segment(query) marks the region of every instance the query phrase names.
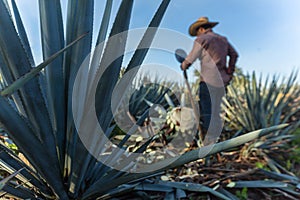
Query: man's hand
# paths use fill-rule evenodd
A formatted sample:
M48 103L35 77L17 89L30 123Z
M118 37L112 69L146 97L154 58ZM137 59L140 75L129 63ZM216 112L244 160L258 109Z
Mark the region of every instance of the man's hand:
M184 60L181 64L180 66L183 71L188 69L190 66L191 65L188 61Z
M235 70L235 67L228 67L226 71L227 74L232 76Z
M226 86L229 85L230 81L231 82L233 78L233 74L235 70L234 71L235 67L228 67L227 69L226 67L226 72L229 77L229 79L227 83L226 82Z
M188 69L188 67L184 66L183 63L179 66L181 67L181 71L182 69L183 71Z

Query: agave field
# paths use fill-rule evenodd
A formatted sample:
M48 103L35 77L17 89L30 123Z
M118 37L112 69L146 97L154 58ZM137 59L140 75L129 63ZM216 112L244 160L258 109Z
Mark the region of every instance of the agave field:
M94 16L95 6L93 0L68 0L65 23L60 0L39 0L39 15L43 61L37 65L28 38L27 32L15 1L1 0L0 5L0 191L1 199L158 199L300 199L300 138L300 85L296 82L297 72L293 72L288 78L276 77L269 78L257 77L255 73L248 75L238 72L228 89L222 105L223 110L224 128L218 141L215 145L190 148L189 143L197 132L197 123L184 85L139 74L138 69L146 57L169 5L170 0L157 1L157 8L125 67L123 61L128 38L129 25L133 18L134 0L122 0L114 17L112 13L113 0L106 0L104 12L99 14L101 24L95 24ZM193 83L191 91L197 91L197 84ZM96 27L100 27L95 37L92 34ZM95 113L95 117L90 117L90 113ZM96 37L95 45L92 38Z

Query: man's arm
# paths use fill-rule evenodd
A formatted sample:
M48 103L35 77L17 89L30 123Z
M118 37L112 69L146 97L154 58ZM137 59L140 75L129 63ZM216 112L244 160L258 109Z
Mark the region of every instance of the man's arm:
M202 48L198 40L199 40L199 38L194 41L193 47L191 51L182 63L181 65L181 69L183 70L187 70L194 61L198 58L199 58L200 54L201 54Z
M234 73L235 69L238 56L238 53L237 52L229 42L228 44L228 51L229 61L227 71L228 74L231 75Z

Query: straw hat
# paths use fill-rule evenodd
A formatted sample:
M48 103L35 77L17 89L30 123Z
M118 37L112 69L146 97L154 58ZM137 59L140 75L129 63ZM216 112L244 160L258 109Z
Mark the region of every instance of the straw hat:
M216 26L219 23L217 22L210 22L208 18L206 17L200 17L197 21L190 25L189 30L189 34L192 36L196 36L197 34L197 32L198 28L204 25L210 25L212 27Z

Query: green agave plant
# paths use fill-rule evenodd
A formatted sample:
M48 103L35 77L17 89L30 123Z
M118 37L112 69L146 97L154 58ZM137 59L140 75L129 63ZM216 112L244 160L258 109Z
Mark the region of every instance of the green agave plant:
M105 199L134 190L140 190L139 185L140 181L167 169L176 167L200 158L198 150L191 151L185 154L159 162L154 165L157 170L137 174L116 170L101 163L88 151L78 136L73 117L72 108L72 93L76 76L82 62L91 53L94 4L94 0L74 0L68 1L66 24L65 29L62 18L61 4L59 0L39 0L40 21L42 48L44 62L36 66L34 60L23 23L14 0L11 1L11 10L7 0L2 0L0 4L0 56L1 82L3 89L0 96L0 121L3 128L29 162L27 164L1 143L0 162L1 169L12 175L5 178L1 181L2 195L10 195L22 199L91 199L100 198ZM111 105L112 92L118 80L122 64L122 56L108 67L97 88L95 99L98 120L106 135L111 135L114 127ZM107 35L111 37L128 30L133 6L133 0L122 0L110 33L108 31L113 1L107 0L106 5L97 39L96 46L105 41ZM287 125L276 126L252 132L222 143L216 144L208 154L211 154L237 146L266 134L282 128ZM126 37L116 43L107 43L105 47L96 50L90 58L90 65L102 66L112 54L124 54L126 43ZM126 69L125 73L143 62L149 48L139 48L134 53ZM158 27L167 8L170 0L162 0L148 27ZM145 35L141 40L139 45L143 47L149 47L156 32L146 31ZM91 70L96 68L88 67L86 73L86 79L90 78ZM112 154L110 158L112 163L118 159L118 155ZM143 152L148 142L136 151ZM96 146L94 151L99 151L103 146ZM122 148L122 144L117 144Z
M300 87L296 84L297 72L292 72L288 79L282 79L282 82L279 82L279 77L274 77L269 84L268 77L263 83L261 75L258 81L254 72L251 77L247 76L241 76L235 79L234 86L228 86L228 98L224 99L224 108L226 115L225 119L230 127L234 127L235 130L241 130L232 137L234 137L249 131L285 123L290 123L290 126L280 131L274 132L266 136L253 141L248 144L247 148L243 148L240 154L247 158L251 153L255 152L256 155L260 156L266 161L268 168L276 173L285 173L290 175L296 179L295 175L284 168L278 161L279 156L277 154L280 149L286 148L287 144L295 138L294 132L300 127L300 121L294 118L300 110L300 102L298 98L300 94Z
M238 130L242 129L243 132L247 132L266 127L283 123L290 122L293 115L300 111L300 103L298 99L300 92L300 87L296 84L297 72L292 72L288 79L283 79L281 83L279 81L279 76L274 76L270 82L268 78L263 82L262 75L258 80L254 71L251 78L247 75L236 77L232 86L228 86L228 94L226 99L224 99L224 105L223 107L226 113L226 117L225 119L229 124L231 126ZM288 128L287 132L290 133L294 131L300 124L298 121Z

